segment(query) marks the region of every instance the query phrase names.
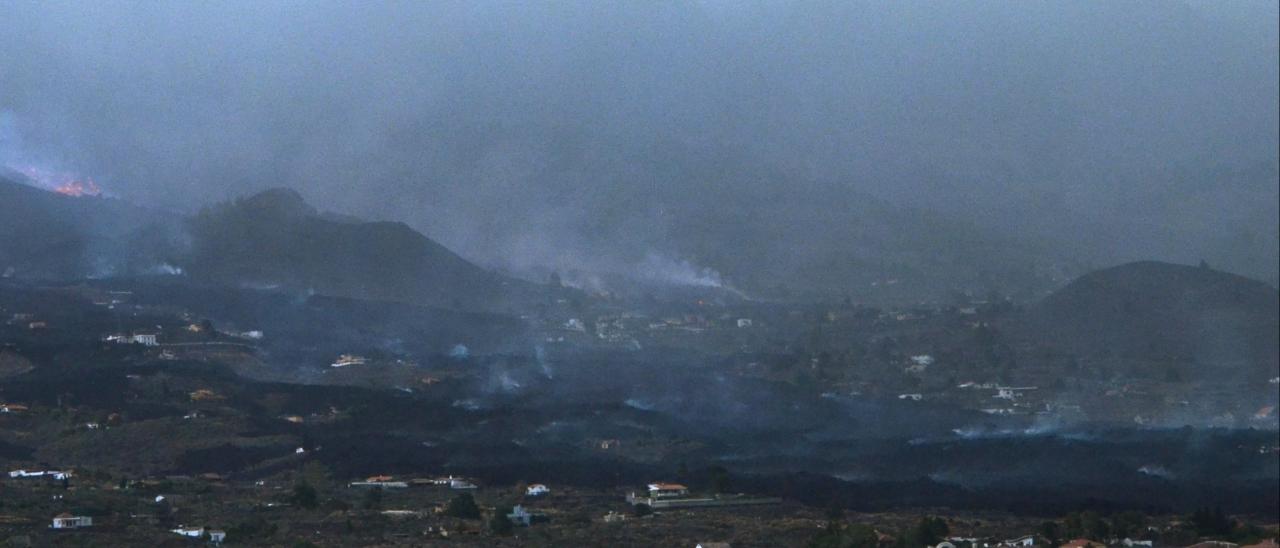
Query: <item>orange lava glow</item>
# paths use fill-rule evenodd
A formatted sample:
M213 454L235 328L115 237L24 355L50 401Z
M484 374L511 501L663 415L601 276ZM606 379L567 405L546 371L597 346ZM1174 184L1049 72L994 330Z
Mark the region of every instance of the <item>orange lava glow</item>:
M24 175L39 187L67 196L75 197L92 196L98 196L103 194L102 189L90 178L64 172L56 172L32 166L10 167Z
M87 196L96 196L101 194L101 190L92 179L87 179L83 180L72 180L56 186L53 191L63 195L76 197Z

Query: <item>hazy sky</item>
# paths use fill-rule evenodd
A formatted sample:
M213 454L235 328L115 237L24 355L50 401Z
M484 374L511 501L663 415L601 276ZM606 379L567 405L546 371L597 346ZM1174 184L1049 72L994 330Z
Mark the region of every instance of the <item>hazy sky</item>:
M1277 2L706 2L0 2L0 162L90 174L112 193L135 201L184 209L273 186L293 186L317 206L372 218L403 220L467 255L492 264L573 263L631 241L658 248L673 239L672 203L684 211L739 206L742 224L787 223L801 216L837 214L843 199L881 198L1105 260L1145 257L1184 260L1207 256L1230 269L1273 277L1277 254ZM657 251L679 259L680 245Z

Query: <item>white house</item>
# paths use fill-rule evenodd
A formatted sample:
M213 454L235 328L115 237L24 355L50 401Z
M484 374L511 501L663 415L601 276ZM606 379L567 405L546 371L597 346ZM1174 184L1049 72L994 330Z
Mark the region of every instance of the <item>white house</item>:
M203 527L195 528L183 527L172 529L171 532L179 535L191 538L202 538L206 530Z
M354 365L362 365L367 363L367 359L361 356L347 354L343 354L334 362L329 366L336 368L344 367Z
M546 485L542 484L534 484L527 487L526 492L526 496L541 496L546 495L550 493L550 489Z
M131 342L135 344L141 344L145 346L152 347L158 346L158 339L156 334L150 333L139 333L133 335L131 338Z
M450 477L449 485L450 489L459 490L465 490L476 489L479 487L471 482L463 479Z
M1022 537L1006 540L1001 543L1003 546L1016 547L1027 547L1036 545L1036 540L1034 535L1028 535Z
M51 529L73 529L92 526L92 517L86 516L73 516L68 513L62 513L52 519Z
M49 476L57 480L61 480L69 478L72 476L72 472L52 471L29 471L21 469L19 470L9 471L9 478L19 478L42 477Z
M682 497L688 494L688 488L682 484L658 482L647 485L650 497L654 499L665 498L671 498Z
M220 544L225 541L226 532L222 530L210 530L209 533L210 541L216 544Z
M926 367L932 365L935 361L934 357L930 355L916 355L910 357L910 360L913 364Z
M53 517L51 527L53 529L74 529L92 526L92 517L86 516L73 516L68 513L63 513Z
M1013 387L999 386L997 389L997 394L992 397L999 399L1014 400L1020 398L1023 394L1023 392L1037 390L1037 387Z
M533 516L533 514L524 509L521 505L516 505L510 514L507 514L507 518L515 525L526 526L530 526Z
M753 326L753 320L748 318L739 318L736 322L737 328L749 328Z

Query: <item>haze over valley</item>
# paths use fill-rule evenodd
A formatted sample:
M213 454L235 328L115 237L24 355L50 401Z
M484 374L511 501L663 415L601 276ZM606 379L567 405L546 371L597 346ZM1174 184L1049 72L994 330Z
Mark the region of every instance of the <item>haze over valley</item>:
M399 545L843 546L861 548L1274 547L1280 515L1280 131L1277 11L1275 2L992 3L735 3L708 0L682 3L0 3L0 466L0 539L15 545Z

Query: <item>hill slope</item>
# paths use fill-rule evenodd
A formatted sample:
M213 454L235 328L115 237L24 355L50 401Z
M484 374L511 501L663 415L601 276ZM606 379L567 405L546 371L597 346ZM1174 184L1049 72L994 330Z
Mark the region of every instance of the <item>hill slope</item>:
M365 222L318 213L293 190L275 189L206 209L189 221L192 247L182 264L194 278L221 283L276 285L313 290L327 295L467 308L492 308L519 296L528 286L482 269L400 222Z
M31 279L72 279L183 272L199 282L230 285L276 285L334 296L461 308L494 310L531 295L531 285L486 271L401 223L372 222L316 211L292 190L276 189L209 208L190 218L167 212L141 208L117 199L90 196L78 197L64 196L0 177L0 274Z
M1199 371L1210 374L1231 370L1247 371L1250 378L1272 377L1280 366L1280 291L1262 282L1202 267L1196 267L1148 261L1131 263L1097 271L1084 275L1043 300L1033 312L1035 323L1051 343L1082 355L1104 355L1130 358L1190 360L1202 366Z
M64 278L97 277L145 272L162 267L165 261L160 252L172 246L156 241L161 237L174 234L179 217L163 212L141 208L117 199L93 196L71 197L43 190L0 176L0 273L28 278Z

